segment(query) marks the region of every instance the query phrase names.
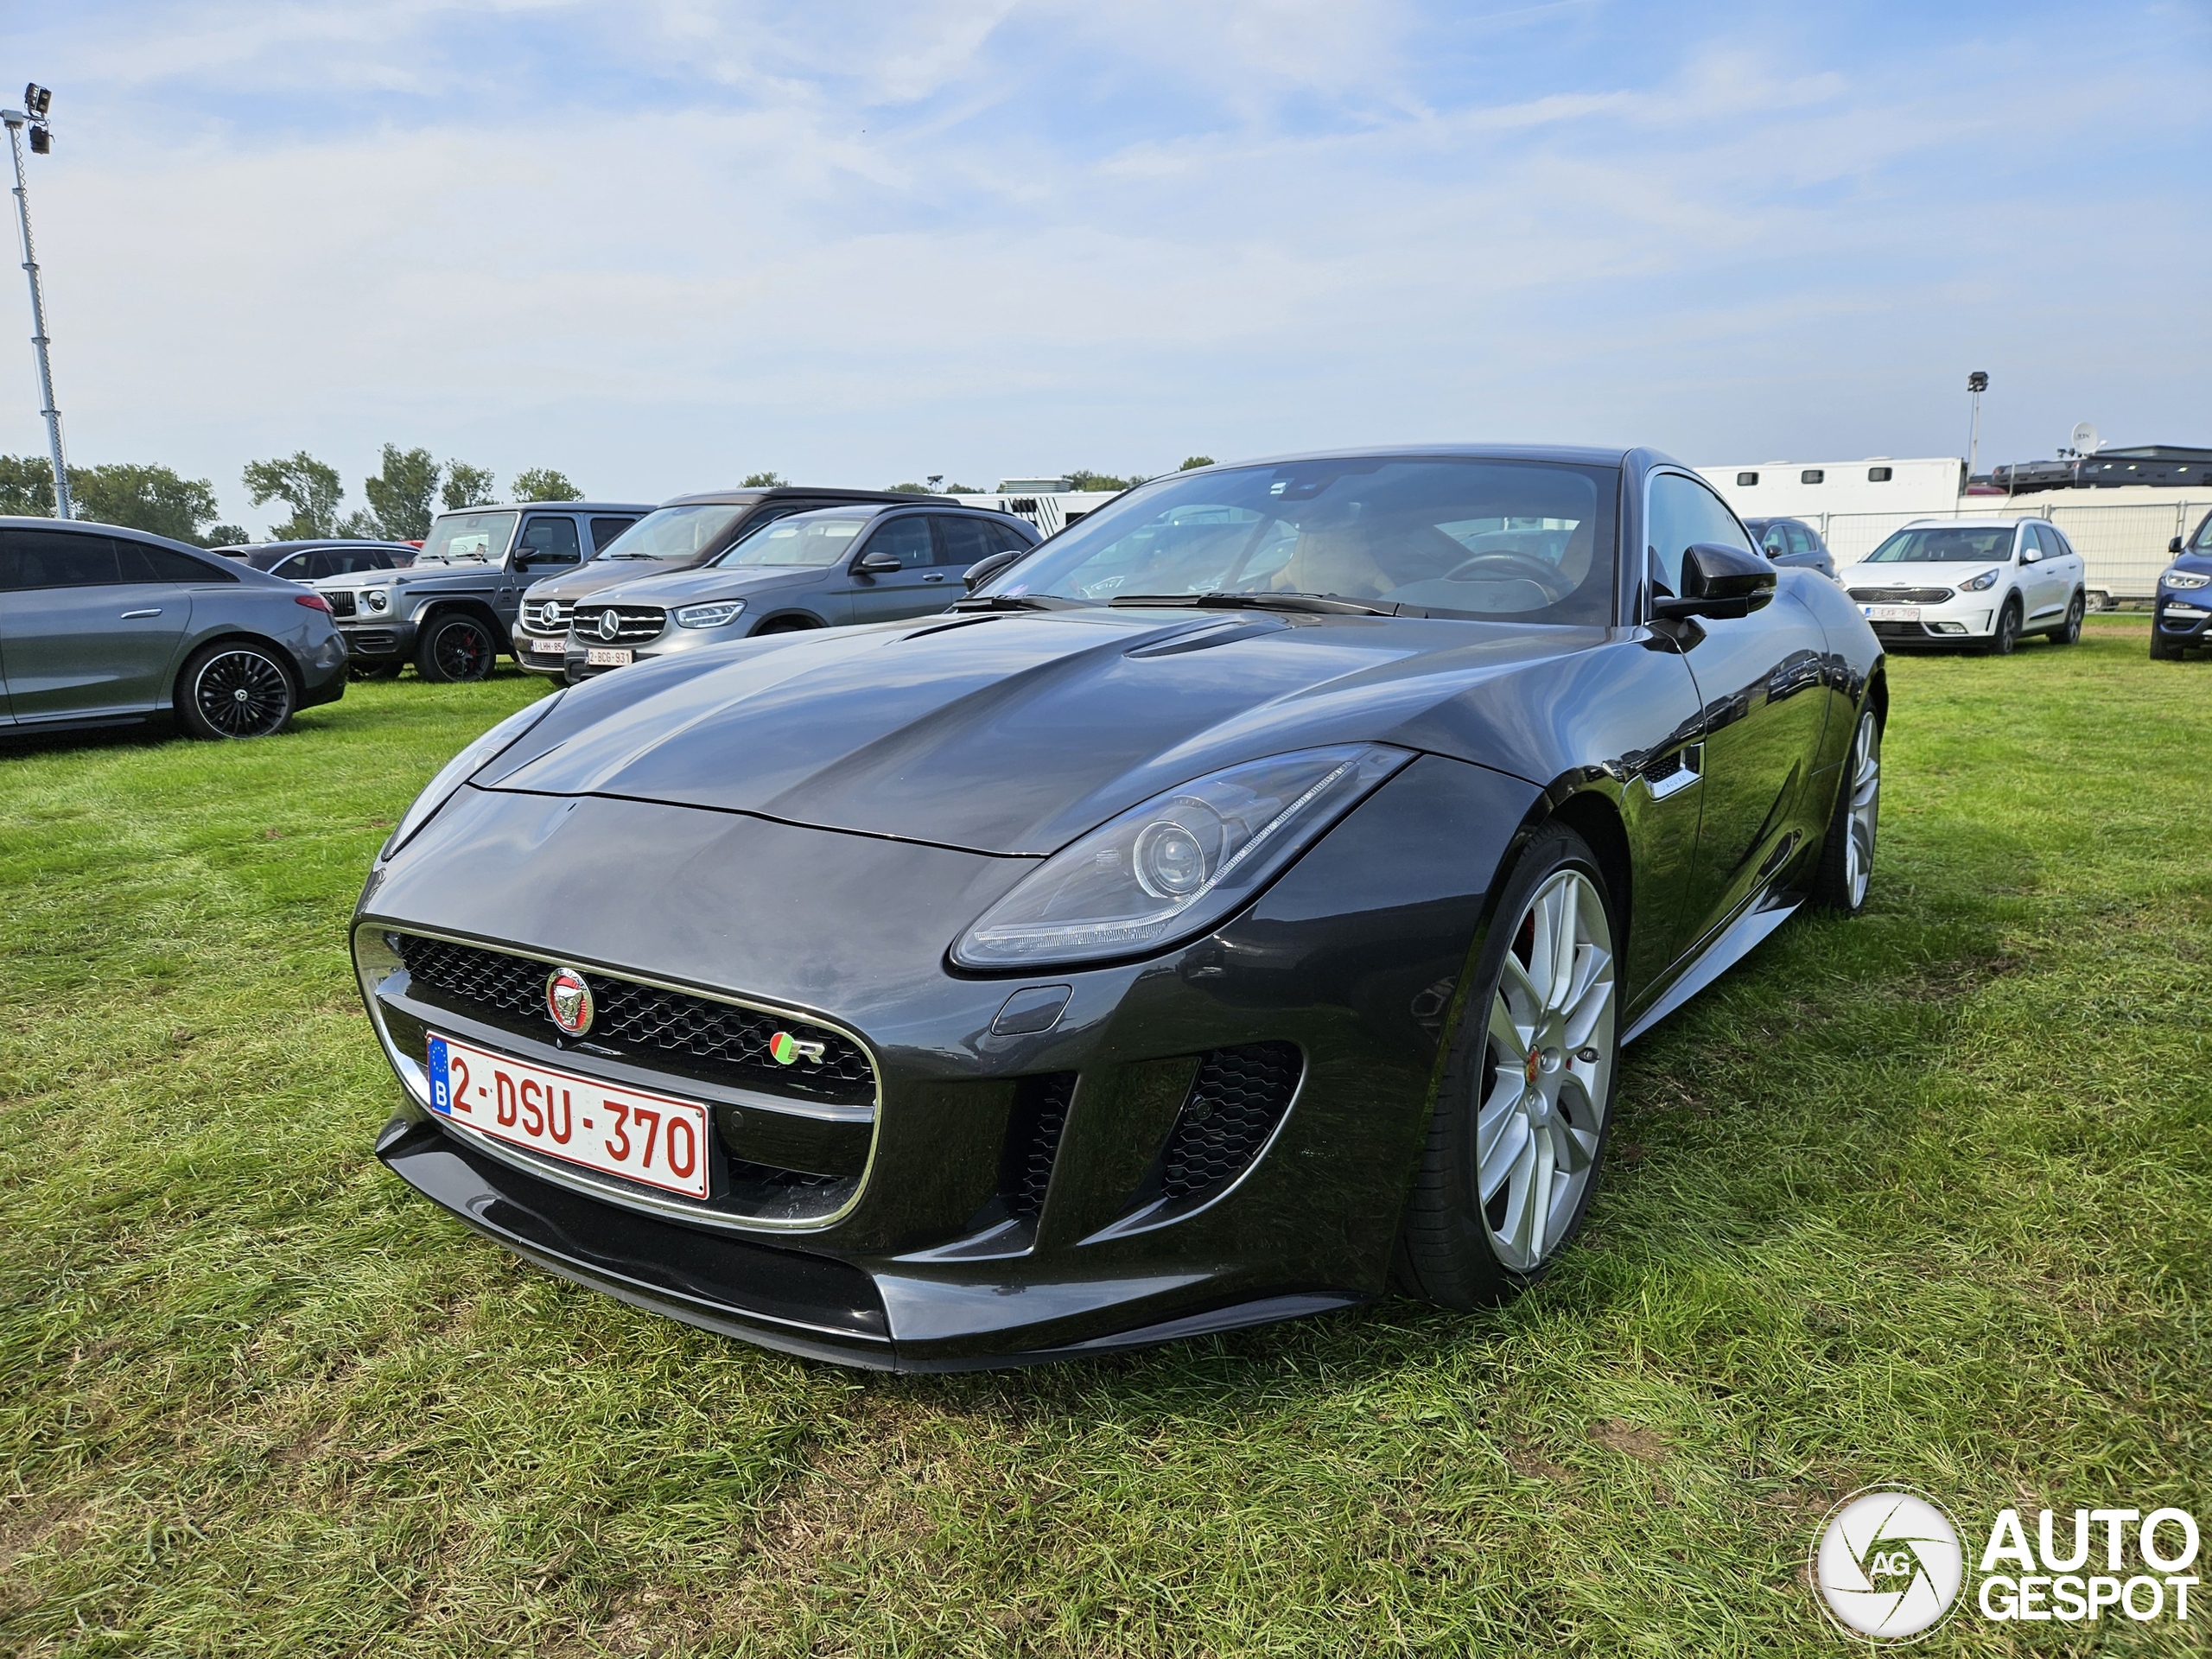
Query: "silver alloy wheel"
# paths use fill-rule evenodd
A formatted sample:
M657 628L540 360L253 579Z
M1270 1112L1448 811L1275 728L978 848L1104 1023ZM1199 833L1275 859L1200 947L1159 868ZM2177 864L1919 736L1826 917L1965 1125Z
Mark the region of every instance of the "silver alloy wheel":
M1850 908L1855 911L1864 903L1870 883L1878 821L1880 776L1879 728L1872 710L1862 714L1853 747L1845 875Z
M1489 1019L1485 1096L1478 1109L1476 1186L1490 1243L1501 1264L1519 1272L1532 1271L1560 1243L1582 1202L1599 1148L1615 1054L1616 991L1612 942L1604 904L1594 885L1577 869L1559 870L1539 888L1516 924Z
M266 656L253 650L238 649L218 653L201 666L194 682L193 696L195 707L210 728L229 738L248 738L270 734L282 727L290 714L290 689L282 670Z

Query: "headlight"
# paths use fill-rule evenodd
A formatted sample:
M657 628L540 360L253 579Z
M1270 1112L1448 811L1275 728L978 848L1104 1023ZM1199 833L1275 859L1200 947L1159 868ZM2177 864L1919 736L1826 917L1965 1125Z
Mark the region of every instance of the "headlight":
M565 694L564 689L508 716L471 743L440 770L405 812L378 855L380 860L391 858L468 779L521 738L551 710Z
M1122 814L1047 859L973 924L952 948L954 962L970 969L1025 968L1141 954L1202 931L1243 906L1312 842L1413 756L1406 751L1376 745L1351 745L1298 752L1229 768L1169 791Z
M2176 590L2196 589L2206 586L2212 577L2201 574L2169 569L2161 575L2164 585Z
M389 601L388 595L381 590L371 590L365 593L364 597L367 608L381 612L387 608Z
M2002 576L2002 569L1993 569L1957 585L1960 592L1981 592L1992 588Z
M745 602L741 601L706 603L677 608L673 613L676 621L682 626L695 628L721 627L736 619L745 609Z

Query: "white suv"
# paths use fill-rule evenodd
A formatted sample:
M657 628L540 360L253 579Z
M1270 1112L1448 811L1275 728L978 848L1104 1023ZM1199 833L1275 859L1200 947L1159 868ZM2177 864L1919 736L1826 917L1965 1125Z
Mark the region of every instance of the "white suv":
M1931 518L1914 521L1889 536L1866 560L1840 570L1837 577L1886 646L1968 646L1993 654L2009 654L2022 633L2044 633L2056 645L2078 640L2086 607L2083 561L2061 531L2037 519Z

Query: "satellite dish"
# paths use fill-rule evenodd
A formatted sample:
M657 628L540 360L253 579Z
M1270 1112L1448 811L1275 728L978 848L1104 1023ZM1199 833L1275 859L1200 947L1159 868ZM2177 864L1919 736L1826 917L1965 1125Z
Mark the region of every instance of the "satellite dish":
M2084 421L2075 424L2071 432L2070 447L2077 454L2087 455L2096 454L2101 446L2101 436L2094 423Z

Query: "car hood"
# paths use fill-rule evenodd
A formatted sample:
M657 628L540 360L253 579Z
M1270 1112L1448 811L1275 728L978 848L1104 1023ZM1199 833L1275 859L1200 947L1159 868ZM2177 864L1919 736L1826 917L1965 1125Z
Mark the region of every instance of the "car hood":
M1993 560L1986 562L1958 561L1863 564L1837 567L1836 581L1841 585L1891 588L1955 588L1958 583L1994 565L2005 568L2003 561Z
M481 585L501 575L502 567L483 562L451 564L417 565L387 570L364 571L319 579L309 585L320 588L342 588L352 590L375 588L419 588L445 584Z
M610 601L677 605L720 598L736 598L768 586L810 585L830 574L830 567L747 567L744 568L709 568L645 575L603 589L594 596Z
M628 558L588 561L580 567L535 582L526 589L524 598L533 601L557 600L565 602L601 593L607 589L686 568L679 562Z
M1317 745L1371 740L1456 755L1525 777L1543 766L1547 700L1595 695L1573 672L1605 630L1406 619L1099 609L949 616L913 622L777 635L658 658L571 688L548 716L472 781L480 787L565 796L599 795L753 814L772 820L1002 855L1046 855L1128 806L1229 764ZM1506 692L1500 682L1544 673L1548 683Z

